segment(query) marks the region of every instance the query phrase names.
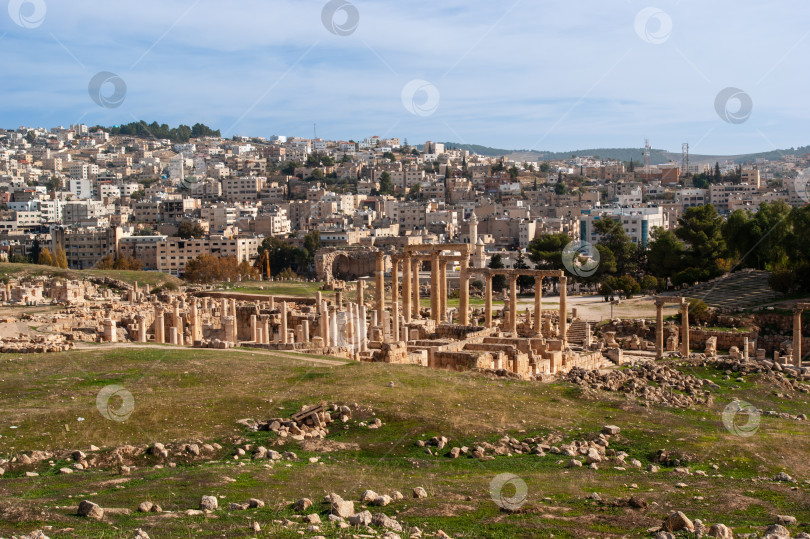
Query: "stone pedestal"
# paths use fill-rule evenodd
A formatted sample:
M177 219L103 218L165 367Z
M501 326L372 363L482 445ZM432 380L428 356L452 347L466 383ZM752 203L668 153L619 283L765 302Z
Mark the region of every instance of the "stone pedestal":
M117 334L116 321L107 317L103 322L103 338L105 342L113 343L117 342Z
M234 316L227 316L223 318L223 340L227 342L233 342L235 345L236 322Z

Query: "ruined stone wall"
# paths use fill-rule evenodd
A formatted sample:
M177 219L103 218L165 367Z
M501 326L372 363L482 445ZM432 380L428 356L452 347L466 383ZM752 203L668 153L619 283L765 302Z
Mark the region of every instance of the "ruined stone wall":
M749 342L756 340L758 336L757 332L752 331L746 332L740 332L718 331L690 328L690 347L694 350L700 350L704 348L707 340L711 337L717 337L717 350L729 350L733 345L742 350L744 342L744 338L748 336Z
M315 267L317 279L329 284L336 280L355 280L359 277L368 276L373 276L376 268L376 259L377 251L365 249L349 250L339 250L331 248L326 248L318 251L315 257ZM390 257L385 256L385 272L390 271L391 267Z

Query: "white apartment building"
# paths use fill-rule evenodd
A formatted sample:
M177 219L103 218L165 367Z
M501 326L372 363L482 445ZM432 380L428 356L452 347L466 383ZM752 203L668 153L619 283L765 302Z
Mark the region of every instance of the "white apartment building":
M78 178L71 178L69 181L69 190L77 199L90 199L94 198L94 190L93 188L94 182L86 178L82 179Z
M658 227L669 229L669 221L666 213L660 207L642 208L631 208L611 207L589 210L582 210L580 221L580 240L596 245L599 241L599 236L594 230L594 222L600 219L614 219L620 221L625 232L634 243L647 247L653 228Z

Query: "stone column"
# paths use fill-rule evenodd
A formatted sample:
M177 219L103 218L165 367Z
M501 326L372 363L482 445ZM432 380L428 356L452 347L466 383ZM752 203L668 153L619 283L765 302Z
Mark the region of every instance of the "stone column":
M309 320L303 320L302 322L303 342L305 343L309 343L310 341L310 337Z
M543 291L542 287L543 281L543 277L537 276L535 278L534 316L534 332L538 335L542 335L542 295Z
M341 309L343 304L342 291L338 289L335 293L335 305L336 305L338 309Z
M334 346L338 346L338 338L339 340L337 321L337 313L333 311L329 313L331 345Z
M259 326L256 331L257 335L257 344L262 344L264 341L264 336L263 327Z
M169 328L170 329L169 333L170 337L170 344L174 345L178 345L178 340L179 336L176 325Z
M321 318L319 322L321 329L321 337L323 337L323 346L329 346L330 338L331 326L329 322L329 308L324 300L321 304Z
M439 311L440 307L439 296L440 292L439 285L440 274L439 267L439 252L434 252L431 257L431 278L430 289L431 311L431 319L438 323L440 320Z
M139 313L136 317L138 328L138 342L147 343L145 316Z
M493 276L490 274L486 274L485 297L485 327L489 328L493 326L492 319L492 298Z
M368 350L368 327L366 324L366 306L361 304L360 309L360 351L364 352Z
M191 317L190 323L191 325L191 337L192 345L194 341L201 340L201 327L198 308L197 305L197 301L193 300L191 303L190 317Z
M510 295L509 304L510 302L509 331L513 333L517 333L517 321L518 317L517 304L517 274L511 274L509 277Z
M117 335L116 324L115 320L109 318L105 318L103 322L103 337L104 341L112 343L117 342Z
M560 337L563 342L563 347L567 347L567 277L564 275L560 277L560 321Z
M398 301L394 300L392 303L392 310L391 314L392 320L392 340L396 342L400 339L399 310Z
M743 358L746 363L749 359L749 340L747 336L743 338Z
M469 326L469 261L466 255L464 255L461 261L460 268L459 291L459 324L463 326Z
M281 334L281 344L287 344L288 342L287 313L287 304L284 300L281 304L281 323L280 328Z
M411 259L410 254L406 254L403 260L403 266L402 271L403 275L402 294L402 308L404 317L406 322L410 322L411 318L411 278L412 280Z
M421 259L414 259L413 268L413 284L412 291L413 295L412 302L412 312L413 318L417 318L419 316L420 308L420 289L419 274L422 264Z
M262 321L262 338L263 338L262 342L266 344L271 342L270 326L269 315L261 315Z
M163 309L160 305L156 305L155 310L154 334L155 338L155 343L165 343L164 328L164 316Z
M439 284L440 300L439 311L439 322L445 322L447 317L447 298L448 294L447 271L447 260L440 260L439 266L440 276Z
M681 355L688 358L690 351L689 324L689 303L684 299L681 304L681 314L682 318L681 323Z
M391 299L392 303L394 302L398 302L399 290L399 260L392 260L392 284Z
M796 308L793 315L793 356L794 366L798 367L802 367L802 348L801 335L802 323L801 321L802 309Z
M223 335L222 340L224 341L231 342L234 334L236 323L236 319L234 315L229 315L222 318L221 322L221 326L223 330Z
M258 330L257 321L257 316L254 314L250 316L250 320L251 340L253 342L258 342L258 337L257 328Z
M175 301L173 308L173 324L177 329L179 335L183 335L183 330L182 319L180 315L180 310L179 303Z
M663 303L656 302L656 359L662 359L664 356L664 326L663 307Z
M364 280L358 279L357 284L357 304L360 305L364 304L365 284Z
M391 334L390 315L389 311L383 311L380 323L382 330L382 342L389 342Z
M376 267L375 271L376 291L376 303L378 312L383 312L385 305L384 276L384 255L382 252L378 252L376 256Z

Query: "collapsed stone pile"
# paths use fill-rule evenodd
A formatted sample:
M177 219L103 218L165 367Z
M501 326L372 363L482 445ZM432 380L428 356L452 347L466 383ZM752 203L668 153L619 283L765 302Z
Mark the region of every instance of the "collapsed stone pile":
M707 536L722 539L733 539L734 535L732 529L722 523L718 523L708 527L699 519L691 520L682 511L675 511L668 516L658 529L654 539L675 539L678 532L679 538L684 531L697 537ZM810 534L802 532L792 536L790 530L785 526L794 526L797 522L796 518L786 515L776 515L776 523L765 528L763 538L769 539L810 539ZM739 535L736 537L747 538L759 538L757 533Z
M351 409L347 406L332 405L331 412L328 408L326 402L313 406L305 406L298 412L291 415L289 419L274 418L255 425L255 430L270 431L276 432L282 439L287 437L298 441L315 438L325 438L329 431L327 427L334 421L332 413L344 423L348 422L352 414Z
M719 386L712 381L698 378L693 375L687 375L665 364L656 364L652 362L641 362L629 368L601 373L599 371L574 368L563 378L567 381L589 389L624 393L642 400L645 406L656 404L686 408L698 404L709 404L712 396L706 388ZM650 386L650 382L657 384Z
M19 337L7 337L0 341L0 353L18 353L22 354L33 353L38 353L59 352L71 350L74 346L72 342L66 342L63 335L39 336L26 336L22 335Z
M702 366L710 366L720 370L732 371L726 374L734 373L738 375L763 374L771 373L782 379L787 380L799 391L808 392L808 387L797 383L801 381L810 381L810 368L782 364L768 360L748 361L732 357L719 357L702 362Z

